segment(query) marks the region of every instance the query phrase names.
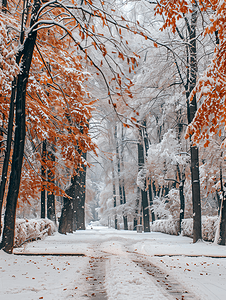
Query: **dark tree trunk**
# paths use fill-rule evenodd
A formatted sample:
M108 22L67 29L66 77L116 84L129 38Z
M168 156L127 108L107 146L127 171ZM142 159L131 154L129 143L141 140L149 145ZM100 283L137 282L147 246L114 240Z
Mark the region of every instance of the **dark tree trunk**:
M47 195L47 218L54 222L56 222L55 204L55 195L53 192L49 192L48 190ZM54 169L55 156L52 151L48 153L48 157L53 163L53 165L51 170L49 169L47 170L47 174L48 182L52 184L54 184L54 176L55 178Z
M69 197L64 196L63 199L63 207L61 212L61 216L60 218L58 232L62 234L71 233L73 233L73 221L74 217L73 200L75 196L74 190L74 186L70 186L65 192Z
M152 183L150 179L150 183L148 188L149 196L149 202L150 208L151 208L153 204L153 200L152 187ZM151 211L152 223L155 221L155 216L154 211Z
M144 180L144 187L145 188L141 189L142 209L143 213L143 220L144 232L150 232L150 228L149 213L149 209L148 198L146 188L146 177ZM138 160L139 172L144 166L144 151L142 134L141 129L139 129L140 137L140 141L138 144Z
M145 149L146 156L147 156L149 148L149 142L147 130L146 124L146 120L144 120L143 124L144 128L143 130L143 134ZM149 197L149 201L150 209L153 204L153 200L152 191L151 181L150 180L148 190ZM152 222L156 220L155 219L154 211L151 211Z
M86 182L86 166L84 165L82 165L83 171L79 171L77 176L76 177L76 185L75 195L76 217L76 225L77 223L76 229L79 230L85 230L85 202ZM83 153L83 157L86 161L86 153Z
M117 134L117 126L115 126L115 137L116 149L116 153L117 167L117 171L119 186L119 191L120 201L120 205L124 204L123 203L122 196L122 189L121 180L120 176L121 176L120 172L121 172L120 164L119 149Z
M134 231L137 230L138 220L139 207L140 201L140 189L141 188L137 187L137 197L136 201L135 214L133 225L133 229Z
M122 194L123 204L126 204L126 200L125 185L124 177L123 176L122 183ZM127 215L124 214L123 216L124 226L124 230L128 230L128 224ZM124 166L123 149L123 144L122 144L121 159L122 168L123 170L125 169ZM123 126L121 126L121 131L122 141L123 143L124 137L123 130Z
M17 203L20 184L22 166L24 150L25 138L26 131L25 130L25 108L26 90L32 58L37 32L31 32L25 41L23 51L23 55L21 64L23 67L20 74L18 76L17 88L16 103L16 119L15 123L16 125L14 141L14 148L13 153L11 170L8 193L7 198L5 215L4 222L3 239L2 237L1 247L5 252L12 253L14 241L14 233L16 213L16 209ZM31 26L35 23L35 16L37 12L40 7L40 2L36 1L34 4L32 13Z
M180 214L179 229L179 233L181 233L181 225L182 221L184 218L185 200L184 202L184 180L181 180L180 183L179 187L180 203Z
M133 230L136 231L137 227L137 220L136 216L133 220Z
M179 166L179 164L177 164L177 173L179 181L179 188L180 206L180 210L179 223L178 234L182 233L181 232L181 225L182 221L184 218L185 203L184 194L184 188L185 176L185 172L184 168L182 172L181 173ZM176 179L175 182L176 183L177 183Z
M126 202L126 196L125 192L124 179L122 182L122 190L123 204L127 203ZM124 230L128 230L128 226L127 217L126 215L123 215L124 229Z
M150 228L149 213L148 201L147 192L145 190L141 190L142 200L142 204L143 218L143 222L144 232L150 232Z
M46 161L47 151L46 144L46 140L43 141L42 154L42 162L41 171L42 181L45 182L46 182ZM46 191L43 185L43 189L41 191L41 218L45 218L46 216Z
M79 190L78 192L79 187L77 183L77 175L76 175L72 177L71 182L71 188L73 191L72 196L71 194L72 200L72 207L73 211L72 224L73 231L76 231L77 229L77 218L78 204L77 197L79 197Z
M122 165L122 169L124 165L123 162L122 152L120 156L119 153L119 148L117 134L117 126L115 126L115 132L116 150L116 156L118 168L118 173L119 187L120 205L125 204L126 202L126 196L125 192L124 181L121 177L121 163ZM124 230L128 230L127 218L126 214L125 216L123 211L123 218ZM122 135L123 137L123 133L122 131ZM120 158L121 155L121 160Z
M220 174L221 192L222 199L221 202L220 213L219 230L219 237L217 243L220 245L225 245L226 237L226 198L225 194L223 181L222 174L222 166L220 166Z
M85 230L85 192L86 186L85 188L86 174L86 166L82 164L83 171L80 170L76 175L72 177L70 186L65 192L70 197L64 197L64 205L62 209L59 225L59 232L64 234L72 232L78 230ZM86 161L86 153L83 153L83 157Z
M115 182L114 169L114 165L112 160L112 174L113 190L113 204L116 209L117 204L116 201L116 193ZM117 215L115 212L115 219L114 221L115 225L115 229L117 229Z
M199 162L198 147L191 145L191 169L192 191L193 215L193 243L197 242L198 240L202 239L201 213L200 187L199 172ZM195 1L192 5L191 25L188 27L189 35L189 39L190 47L189 45L190 55L190 75L188 72L189 78L189 82L186 93L187 97L187 102L189 97L189 96L196 85L197 75L197 61L196 38L197 14L197 4ZM190 103L188 101L187 117L188 115L188 123L191 123L194 117L197 110L196 95L195 95Z
M7 11L7 0L2 0L2 10L5 14Z
M202 239L201 215L201 210L200 191L199 170L198 148L192 146L191 149L191 165L192 185L192 192L193 212L193 241L194 243L201 239Z

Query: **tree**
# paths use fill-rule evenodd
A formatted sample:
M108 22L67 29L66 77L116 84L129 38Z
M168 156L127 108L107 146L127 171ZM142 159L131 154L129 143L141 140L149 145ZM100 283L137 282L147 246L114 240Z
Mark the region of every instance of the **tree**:
M197 56L196 35L196 31L198 15L198 6L196 1L189 3L189 1L185 1L182 6L182 4L175 1L170 1L162 0L156 7L156 13L160 14L164 14L166 17L165 23L162 28L163 29L167 27L172 27L173 33L178 32L179 35L180 33L178 29L176 20L184 18L187 27L188 33L188 40L189 44L188 48L188 65L189 71L187 75L186 94L187 99L188 99L196 85L197 73ZM192 188L193 216L193 243L197 242L198 240L202 238L201 225L201 207L200 192L199 169L199 160L198 149L196 145L191 145L190 152L191 150L191 166ZM188 102L187 110L188 122L190 124L194 117L197 110L197 106L196 97L193 97L191 103ZM190 23L189 22L187 16L188 12L191 14Z
M13 242L13 233L22 167L25 139L25 114L27 109L29 120L33 116L37 120L34 112L38 112L38 116L44 117L45 121L41 126L32 122L28 130L31 138L30 143L34 146L33 140L39 143L44 139L43 132L48 132L48 142L54 144L57 131L57 143L62 149L61 156L68 159L66 165L73 169L72 177L80 165L81 159L81 153L85 153L89 149L94 150L94 145L91 141L85 129L90 113L89 104L81 101L86 93L78 83L72 85L68 85L78 74L75 68L67 68L72 61L77 61L75 65L80 67L76 55L71 55L73 51L69 42L74 41L74 47L81 55L80 60L88 61L102 75L111 104L113 102L109 83L100 67L104 64L110 68L113 77L109 78L117 83L113 85L113 89L125 90L129 93L131 82L127 77L122 81L123 74L107 52L104 44L106 37L101 33L96 32L101 21L109 29L111 24L115 29L117 37L122 38L117 29L120 24L112 19L110 15L90 1L79 4L73 3L68 6L58 1L41 3L37 1L33 3L34 8L31 13L27 7L18 6L18 11L15 15L18 23L22 24L22 31L20 41L23 45L18 61L24 68L22 74L18 74L16 89L16 104L16 125L13 161L12 168L19 159L18 170L11 169L11 177L7 199L7 207L5 217L5 229L9 221L11 225L9 232L3 232L2 248L11 253ZM43 184L43 180L39 179L52 196L60 189L55 185L54 180L55 173L51 171L51 179ZM125 49L112 39L110 30L109 40L116 48L120 59L124 60ZM41 72L33 65L32 71L35 76L28 76L34 51L34 61L42 61ZM70 109L74 102L74 97L80 100L80 104L75 111ZM96 60L97 56L93 55L91 48L96 50L105 62ZM71 136L72 142L69 148L65 146L67 133ZM30 100L26 109L25 104L26 90ZM54 98L57 103L55 108L47 98ZM61 17L66 11L68 15L67 22ZM12 184L16 184L15 192L12 192ZM10 10L15 3L8 2ZM55 53L59 60L49 54ZM20 7L22 10L21 21L19 11ZM131 61L133 66L135 61L134 56ZM10 193L14 194L13 198L9 198ZM26 23L31 18L30 26ZM64 48L68 42L68 50ZM83 134L80 129L82 126L84 130ZM51 159L46 163L51 165ZM51 12L47 12L51 5ZM90 48L86 48L88 41ZM84 79L83 74L78 75ZM76 155L72 158L73 151ZM11 240L6 242L6 237ZM61 69L63 73L57 73ZM53 47L57 44L59 48ZM59 65L59 61L64 63ZM60 114L55 115L56 111ZM28 34L25 34L26 29Z
M225 73L226 43L225 25L226 21L226 4L222 1L215 1L212 6L208 1L203 1L203 10L212 9L213 13L210 25L206 27L204 34L214 34L216 37L216 46L212 62L198 82L191 96L191 100L195 98L197 92L199 92L199 96L198 100L201 100L204 96L204 100L197 112L192 123L188 128L187 135L192 135L192 139L194 143L198 143L202 139L206 140L204 146L207 147L210 143L210 135L218 133L221 137L221 125L225 125L225 109L226 77ZM225 216L225 198L223 193L221 206L220 233L218 244L225 244L226 219Z
M6 210L5 215L3 236L1 244L1 248L7 252L11 253L13 245L14 239L15 216L20 183L25 141L25 107L26 87L29 75L32 57L37 34L37 32L32 32L26 40L24 44L22 61L23 71L18 75L17 84L16 109L16 118L15 125L16 125L14 141L14 146L10 178L9 187L7 198ZM31 27L35 22L37 15L37 13L40 7L40 2L36 1L34 4L32 14L34 15L31 19Z
M0 97L2 123L1 132L6 134L7 138L5 150L5 154L2 171L0 189L0 215L2 215L2 208L5 190L6 185L9 162L11 152L12 134L13 129L14 109L14 105L15 89L16 81L14 78L19 74L19 68L16 61L19 59L16 56L16 48L13 42L13 34L7 30L7 23L13 26L17 27L16 21L2 13L0 14L1 30L1 40L2 42L0 51L1 59L2 63L0 69L1 84ZM7 119L8 115L8 130L5 128L3 120ZM2 153L4 142L3 144L3 139L4 135L1 133L1 151ZM2 229L1 220L1 216L0 219L0 234ZM9 115L8 110L7 106L10 102ZM11 86L12 81L12 93L10 98ZM6 47L9 43L10 47ZM3 7L6 5L3 3Z
M149 212L148 194L146 188L146 184L145 155L143 143L144 143L142 130L140 127L139 131L140 139L138 145L138 164L139 170L138 177L138 185L141 189L141 195L143 218L143 222L144 232L150 232ZM142 184L139 183L142 179Z

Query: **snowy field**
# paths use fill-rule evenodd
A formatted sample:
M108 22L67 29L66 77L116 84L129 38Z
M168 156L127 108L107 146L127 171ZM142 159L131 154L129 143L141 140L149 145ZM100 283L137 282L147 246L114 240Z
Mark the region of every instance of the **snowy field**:
M73 234L63 235L56 233L52 236L48 236L43 240L30 243L14 250L14 255L10 255L0 250L0 300L31 300L41 299L50 300L73 299L119 300L146 299L180 299L226 300L226 247L204 242L193 244L191 238L172 236L155 232L142 234L131 231L118 231L104 227L97 226L92 229L88 227L86 231L79 231ZM26 252L27 255L18 255ZM72 256L76 254L81 256Z

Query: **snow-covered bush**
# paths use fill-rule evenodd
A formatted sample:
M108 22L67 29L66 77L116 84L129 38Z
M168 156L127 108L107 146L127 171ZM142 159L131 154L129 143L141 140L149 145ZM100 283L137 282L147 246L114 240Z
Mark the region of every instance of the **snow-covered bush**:
M157 220L152 223L154 224L150 224L150 227L151 231L158 232L167 233L165 234L177 235L179 230L179 220L168 219L166 220Z
M156 196L153 202L152 209L156 217L160 219L167 219L172 218L170 219L175 219L179 218L180 210L180 205L179 190L177 189L171 189L168 194L167 196L162 197L158 197Z
M168 219L166 220L158 220L154 221L151 225L151 231L158 232L166 233L167 234L176 235L178 234L179 224L179 220ZM216 216L212 217L204 216L202 218L202 234L203 240L208 241L214 241L215 234L217 229L218 221L218 217ZM181 229L181 234L184 236L193 237L193 218L188 218L190 219L186 219L182 220Z
M215 234L217 229L218 221L218 217L216 216L212 217L204 216L202 218L202 234L203 240L208 241L214 241ZM182 235L190 237L194 236L193 235L193 219L191 218L189 219L184 219L181 226L182 228Z
M55 223L48 219L29 219L31 220L23 219L17 219L16 222L15 229L15 233L14 246L18 246L22 244L26 241L34 240L36 239L40 239L45 236L48 235L52 235L56 230Z

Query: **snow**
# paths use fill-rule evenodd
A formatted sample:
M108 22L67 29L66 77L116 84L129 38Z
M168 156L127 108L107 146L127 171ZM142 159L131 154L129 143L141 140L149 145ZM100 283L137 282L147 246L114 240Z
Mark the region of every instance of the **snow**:
M156 299L163 300L167 299L162 293L159 287L155 285L156 284L148 279L149 275L145 272L139 269L136 264L130 261L125 255L121 256L112 256L109 260L107 266L108 271L107 273L106 280L107 294L109 295L108 299L110 300L139 299L142 290L142 299ZM147 282L149 283L147 286Z
M163 219L157 220L150 224L151 231L160 232L169 234L176 235L178 234L179 226L179 219L175 220L177 219L167 218L169 219ZM202 234L203 240L208 241L214 241L219 222L219 220L218 216L203 216L202 219ZM193 221L192 217L187 219L183 219L181 225L181 234L184 236L193 237Z
M39 239L43 238L46 235L52 235L55 230L56 230L54 222L48 219L18 219L16 220L15 229L15 234L14 245L19 246L25 242L25 241Z
M189 237L169 235L157 232L145 233L137 233L133 231L117 230L100 226L94 226L84 231L78 231L72 234L62 235L56 232L53 236L48 236L44 239L26 244L19 248L14 249L14 255L10 255L0 250L0 299L14 300L31 299L45 299L49 300L56 299L91 299L94 295L105 291L107 296L99 299L119 300L146 299L176 299L160 283L155 275L153 276L138 263L138 259L146 266L148 262L153 265L167 277L181 286L183 290L195 295L185 299L195 299L206 300L225 299L226 261L226 248L209 242L199 242L194 245ZM82 254L86 256L60 256L56 254ZM15 255L26 253L32 256ZM42 255L31 255L38 253ZM44 254L55 254L45 256ZM97 273L99 277L97 282Z

